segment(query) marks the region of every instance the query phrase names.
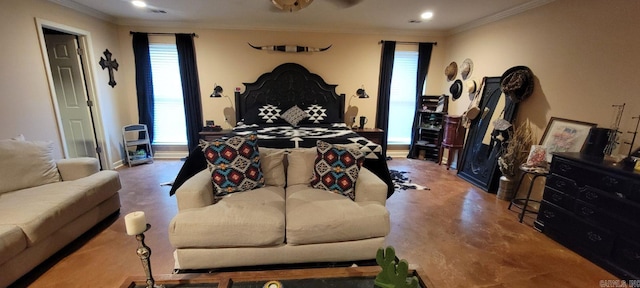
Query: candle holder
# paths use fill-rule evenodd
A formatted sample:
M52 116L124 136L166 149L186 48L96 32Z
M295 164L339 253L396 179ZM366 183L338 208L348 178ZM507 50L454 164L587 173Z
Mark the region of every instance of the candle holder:
M146 275L147 281L146 279L147 288L164 287L164 285L158 285L160 286L155 285L155 280L153 279L150 260L151 253L151 249L146 245L144 241L145 237L144 232L148 231L151 227L151 225L147 223L146 228L142 233L135 235L136 239L138 242L138 247L136 250L136 254L140 257L144 271Z

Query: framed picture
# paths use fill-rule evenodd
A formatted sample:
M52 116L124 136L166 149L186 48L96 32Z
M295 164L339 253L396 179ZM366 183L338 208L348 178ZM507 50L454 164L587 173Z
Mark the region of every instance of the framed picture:
M592 127L596 127L596 123L592 123L554 117L552 117L547 125L539 145L546 147L547 157L547 161L551 162L553 152L580 152L584 145Z

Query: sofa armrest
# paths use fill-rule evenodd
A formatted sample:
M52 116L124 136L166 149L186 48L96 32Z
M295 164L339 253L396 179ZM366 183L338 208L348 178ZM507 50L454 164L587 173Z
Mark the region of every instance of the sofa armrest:
M386 205L387 193L388 189L387 184L372 172L367 169L363 167L359 170L358 179L355 188L355 202L373 201L378 202L383 205Z
M97 158L85 157L76 158L62 159L56 161L57 168L63 181L70 181L78 179L83 178L96 173L100 171L100 167L99 162Z
M214 203L213 190L213 185L211 181L211 174L208 169L204 169L185 181L176 191L175 195L177 200L178 208L180 210L203 207L210 205Z

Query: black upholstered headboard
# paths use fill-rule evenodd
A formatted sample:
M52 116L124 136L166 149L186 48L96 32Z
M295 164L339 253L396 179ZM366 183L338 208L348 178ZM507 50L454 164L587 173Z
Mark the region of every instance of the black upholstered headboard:
M300 108L311 112L316 117L311 117L305 121L311 123L329 123L344 122L344 115L345 95L336 93L335 89L337 85L327 84L319 75L312 73L304 67L295 63L287 63L277 66L273 71L262 74L254 83L243 83L246 87L243 93L236 92L235 96L236 106L236 119L246 124L275 123L287 123L277 117L268 118L275 113L283 113L288 109L296 105Z

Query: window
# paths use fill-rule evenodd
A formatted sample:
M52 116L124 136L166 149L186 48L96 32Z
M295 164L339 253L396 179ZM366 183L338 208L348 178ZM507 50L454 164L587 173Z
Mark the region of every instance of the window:
M187 145L186 127L183 97L181 79L178 61L177 49L175 44L149 43L149 49L153 82L154 104L154 121L153 128L154 130L153 145Z
M394 127L388 130L388 144L399 144L403 145L410 144L412 132L413 120L415 114L416 96L416 86L418 51L396 51L395 54L391 86L389 109L389 128Z

